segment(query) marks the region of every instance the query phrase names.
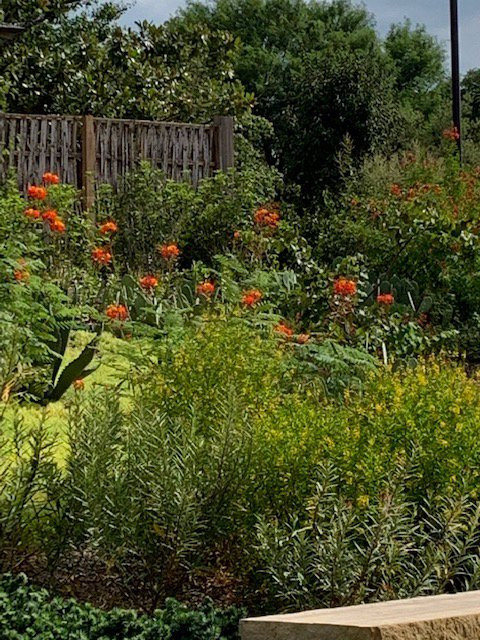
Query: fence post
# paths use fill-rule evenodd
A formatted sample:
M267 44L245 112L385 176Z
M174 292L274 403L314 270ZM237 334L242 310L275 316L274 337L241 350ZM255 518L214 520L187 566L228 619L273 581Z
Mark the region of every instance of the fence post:
M234 166L234 118L231 116L214 116L214 124L217 128L217 157L216 159L217 169L224 170Z
M83 117L82 140L82 174L83 200L84 208L90 212L90 216L94 222L95 214L92 208L95 198L95 180L96 158L94 119L90 114Z

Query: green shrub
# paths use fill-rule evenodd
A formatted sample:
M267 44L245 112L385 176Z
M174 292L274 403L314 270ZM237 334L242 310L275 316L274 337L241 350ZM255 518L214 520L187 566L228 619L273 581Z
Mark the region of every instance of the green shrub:
M27 427L22 417L16 414L6 430L3 411L0 414L0 424L2 428L0 439L0 571L15 565L15 559L29 554L32 549L40 549L48 556L58 554L61 538L61 530L64 514L64 505L61 501L63 494L62 488L64 480L55 460L54 450L56 442L53 435L49 433L45 417L41 415L38 422L32 427Z
M423 496L417 504L409 499L406 487L416 480L415 464L398 467L378 494L353 501L343 490L343 481L331 464L321 465L316 474L317 484L306 508L283 519L262 519L258 526L258 551L267 576L270 592L280 607L293 610L347 605L475 589L480 585L480 566L476 550L480 541L480 511L477 501L462 492L454 496Z
M263 422L265 446L270 458L269 469L285 465L296 479L297 488L309 484L309 475L318 461L329 459L341 473L345 491L353 498L363 495L377 495L382 485L399 465L406 465L409 460L417 465L416 481L409 487L411 499L418 500L429 491L437 495L448 495L460 486L465 486L476 496L479 475L480 449L477 439L478 426L480 422L480 405L477 380L468 378L462 366L434 362L393 372L390 368L383 368L369 378L360 393L346 392L344 402L332 401L321 408L305 393L297 403L294 397L281 411L271 410Z
M123 393L106 389L78 399L69 409L69 436L70 453L67 460L67 480L72 498L70 519L77 544L96 547L106 560L120 568L126 579L145 572L162 593L175 593L189 571L195 573L195 568L210 563L217 547L231 548L232 563L244 562L237 556L241 538L250 538L256 510L264 511L274 498L263 493L257 485L257 477L266 473L264 454L264 429L269 413L301 396L300 383L309 378L312 392L323 398L323 388L315 381L318 371L309 377L299 366L295 351L307 345L287 345L269 330L258 331L240 319L220 320L210 317L203 324L159 344L143 354L132 349L133 369L127 378ZM324 370L343 360L343 351L325 356ZM125 393L128 400L126 407L121 400Z
M161 244L173 242L178 243L182 251L182 261L187 264L199 259L210 265L214 256L222 253L231 246L234 232L252 217L253 212L258 205L273 199L281 185L280 175L275 169L267 165L261 151L261 139L270 131L263 132L259 119L243 118L236 136L236 168L201 180L196 188L187 182L176 182L166 178L162 171L154 169L147 163L128 174L118 194L114 195L107 186L102 189L96 204L99 215L113 217L119 224L119 236L116 243L118 257L122 259L125 267L130 270L156 270L161 263L160 256L156 248Z
M321 224L315 256L337 270L355 261L360 267L352 274L362 279L362 287L367 297L361 305L365 320L356 319L361 330L357 337L362 340L369 333L371 348L377 349L385 341L390 352L402 357L447 349L465 351L473 362L479 357L476 342L476 315L480 298L478 249L479 243L480 215L479 203L480 183L478 170L468 167L461 171L450 141L445 141L445 155L440 157L419 149L387 159L379 156L368 160L360 173L347 179L345 190L332 215L325 215ZM371 312L375 307L375 297L381 293L393 293L395 300L385 327L381 327Z
M76 640L83 638L90 640L172 640L176 638L187 638L191 640L236 640L238 636L238 622L245 612L234 607L223 610L215 608L209 601L197 609L192 609L172 599L167 600L163 609L155 611L151 616L141 615L134 611L115 609L108 611L99 610L87 604L83 605L72 599L66 600L59 597L53 597L44 589L39 589L31 586L23 575L13 576L6 574L0 577L0 626L4 640L25 640L42 638L60 640Z

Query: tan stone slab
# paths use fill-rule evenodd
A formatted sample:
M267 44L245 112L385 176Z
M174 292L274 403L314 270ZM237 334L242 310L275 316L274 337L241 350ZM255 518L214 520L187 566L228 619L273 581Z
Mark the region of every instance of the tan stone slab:
M480 590L467 593L424 597L347 607L314 610L301 613L267 616L242 620L240 624L242 640L480 640Z

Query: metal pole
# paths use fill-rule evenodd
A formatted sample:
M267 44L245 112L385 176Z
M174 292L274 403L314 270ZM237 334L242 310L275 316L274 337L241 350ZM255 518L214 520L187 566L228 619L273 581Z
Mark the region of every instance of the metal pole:
M462 133L461 110L460 66L459 55L459 33L458 10L458 0L450 0L451 34L451 49L452 71L452 105L453 123L458 133L457 143L458 147L460 162L462 161Z

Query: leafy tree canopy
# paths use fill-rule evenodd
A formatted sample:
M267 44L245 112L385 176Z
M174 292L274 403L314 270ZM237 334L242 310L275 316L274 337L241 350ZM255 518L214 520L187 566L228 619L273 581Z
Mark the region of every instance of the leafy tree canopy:
M402 24L393 25L385 41L385 48L391 59L395 69L396 88L401 92L416 93L432 90L445 79L445 52L443 48L434 37L427 33L425 27L420 25L413 28L411 22L407 20Z
M53 21L72 10L92 4L92 0L2 0L2 5L0 9L0 22L4 22L29 26L46 21Z
M470 117L474 120L480 120L480 68L469 70L462 82L462 91L466 100L470 106Z
M356 6L347 0L335 0L331 2L306 2L302 0L217 0L212 4L194 1L180 14L188 24L204 23L213 28L224 29L240 39L242 49L235 66L236 74L248 91L254 92L257 112L273 123L278 140L277 147L281 166L291 181L299 183L306 199L317 196L338 178L336 156L345 137L350 138L354 156L371 150L373 141L378 148L385 144L394 144L401 127L391 125L399 116L394 111L400 107L393 94L395 79L393 65L376 32L372 18L363 6Z
M189 25L177 19L159 27L145 21L135 29L121 28L117 22L123 10L115 4L109 3L78 14L59 16L57 22L37 24L17 41L4 47L0 58L3 78L9 88L4 98L5 110L35 113L90 113L101 116L193 120L206 120L216 113L238 113L247 108L250 100L234 76L234 63L239 45L231 34L200 24Z

